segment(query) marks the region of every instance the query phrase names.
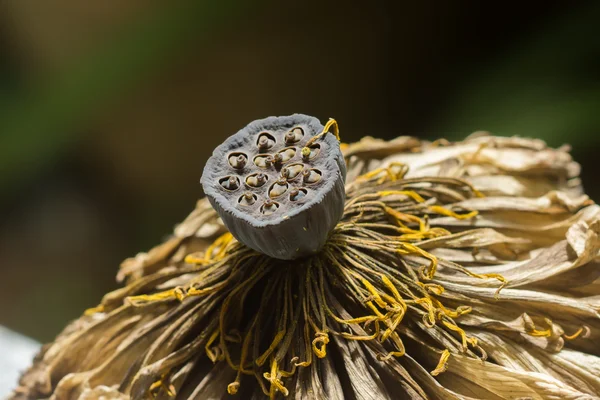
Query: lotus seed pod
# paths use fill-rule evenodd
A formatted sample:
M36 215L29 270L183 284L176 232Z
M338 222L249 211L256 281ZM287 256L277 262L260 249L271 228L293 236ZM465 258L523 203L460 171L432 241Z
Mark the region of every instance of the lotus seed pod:
M318 252L341 217L344 210L346 165L337 138L331 133L320 135L325 128L316 118L299 114L290 116L269 118L254 121L217 147L205 166L201 182L206 195L228 229L238 241L257 251L275 258L288 260L306 256Z

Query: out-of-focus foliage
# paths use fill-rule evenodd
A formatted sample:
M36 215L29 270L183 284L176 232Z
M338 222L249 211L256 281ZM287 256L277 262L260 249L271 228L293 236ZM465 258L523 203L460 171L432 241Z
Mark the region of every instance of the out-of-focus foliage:
M208 40L214 35L215 31L242 11L240 2L233 0L215 2L183 1L172 7L161 7L153 12L144 12L130 24L119 27L119 32L106 41L77 59L67 62L68 66L16 93L9 93L13 98L0 98L0 125L5 134L0 139L3 156L0 160L0 184L8 184L11 180L35 171L53 160L69 142L90 119L98 116L100 110L106 110L125 93L152 79L155 73L173 61L192 37ZM19 169L19 174L15 174L15 169Z
M597 4L591 7L554 16L540 23L538 29L530 35L521 39L497 55L488 67L474 72L472 79L466 81L458 91L455 101L440 113L444 115L436 127L441 131L462 132L471 130L484 129L504 135L532 135L543 139L555 146L568 143L577 148L599 145L600 111L600 40L595 22L600 14L600 8Z
M595 32L600 9L596 2L524 4L490 11L476 4L468 7L380 2L370 5L310 0L300 5L265 1L248 3L231 0L215 2L187 1L171 3L114 0L101 2L11 0L0 3L0 212L0 323L47 341L84 308L96 304L103 293L110 289L120 260L152 245L187 213L201 193L198 181L205 161L214 146L248 122L260 117L301 112L338 119L345 142L369 135L390 139L401 134L459 139L481 128L498 134L540 137L555 146L571 142L575 158L583 164L584 185L594 199L600 194L593 172L598 143L600 88L598 57L600 38Z

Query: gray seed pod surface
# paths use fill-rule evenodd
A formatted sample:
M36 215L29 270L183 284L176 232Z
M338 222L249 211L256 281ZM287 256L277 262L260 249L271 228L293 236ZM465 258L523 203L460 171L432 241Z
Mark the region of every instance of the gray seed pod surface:
M230 232L238 241L259 252L278 259L290 260L316 253L325 243L330 233L342 216L344 207L346 167L339 143L334 134L328 133L315 140L307 149L306 146L310 139L322 132L324 128L317 118L300 114L290 116L272 117L254 121L228 139L214 150L205 167L201 180L204 192Z

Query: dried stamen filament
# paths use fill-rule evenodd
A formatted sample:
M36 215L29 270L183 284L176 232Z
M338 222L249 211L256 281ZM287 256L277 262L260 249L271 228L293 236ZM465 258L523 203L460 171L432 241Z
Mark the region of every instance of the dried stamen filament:
M221 186L222 187L227 190L233 191L238 189L240 185L239 179L237 177L231 176L226 176L228 177L220 178L219 182Z
M246 183L248 186L255 187L260 187L264 185L268 179L266 175L262 173L259 173L248 176L246 179Z
M302 172L303 177L303 181L307 184L313 184L318 182L321 180L322 174L319 170L315 169L313 169L305 168Z

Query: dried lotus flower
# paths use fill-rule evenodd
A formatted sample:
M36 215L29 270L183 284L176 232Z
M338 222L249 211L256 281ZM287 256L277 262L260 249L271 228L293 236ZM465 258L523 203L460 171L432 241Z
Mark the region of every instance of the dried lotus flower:
M564 148L553 150L538 140L475 135L460 143L424 142L405 136L388 142L369 138L342 147L347 169L343 215L318 253L289 261L271 258L239 243L227 232L208 200L202 200L166 243L122 263L118 276L126 285L104 297L100 305L69 325L54 342L45 346L13 395L13 399L175 398L179 399L266 398L320 399L590 399L600 397L600 221L600 208L585 196L578 178L579 168ZM256 139L261 152L274 148L277 138ZM283 136L287 146L300 137L300 132ZM251 203L255 196L240 189L239 195ZM315 151L309 147L300 156L307 160ZM289 188L296 197L303 193L297 185Z

